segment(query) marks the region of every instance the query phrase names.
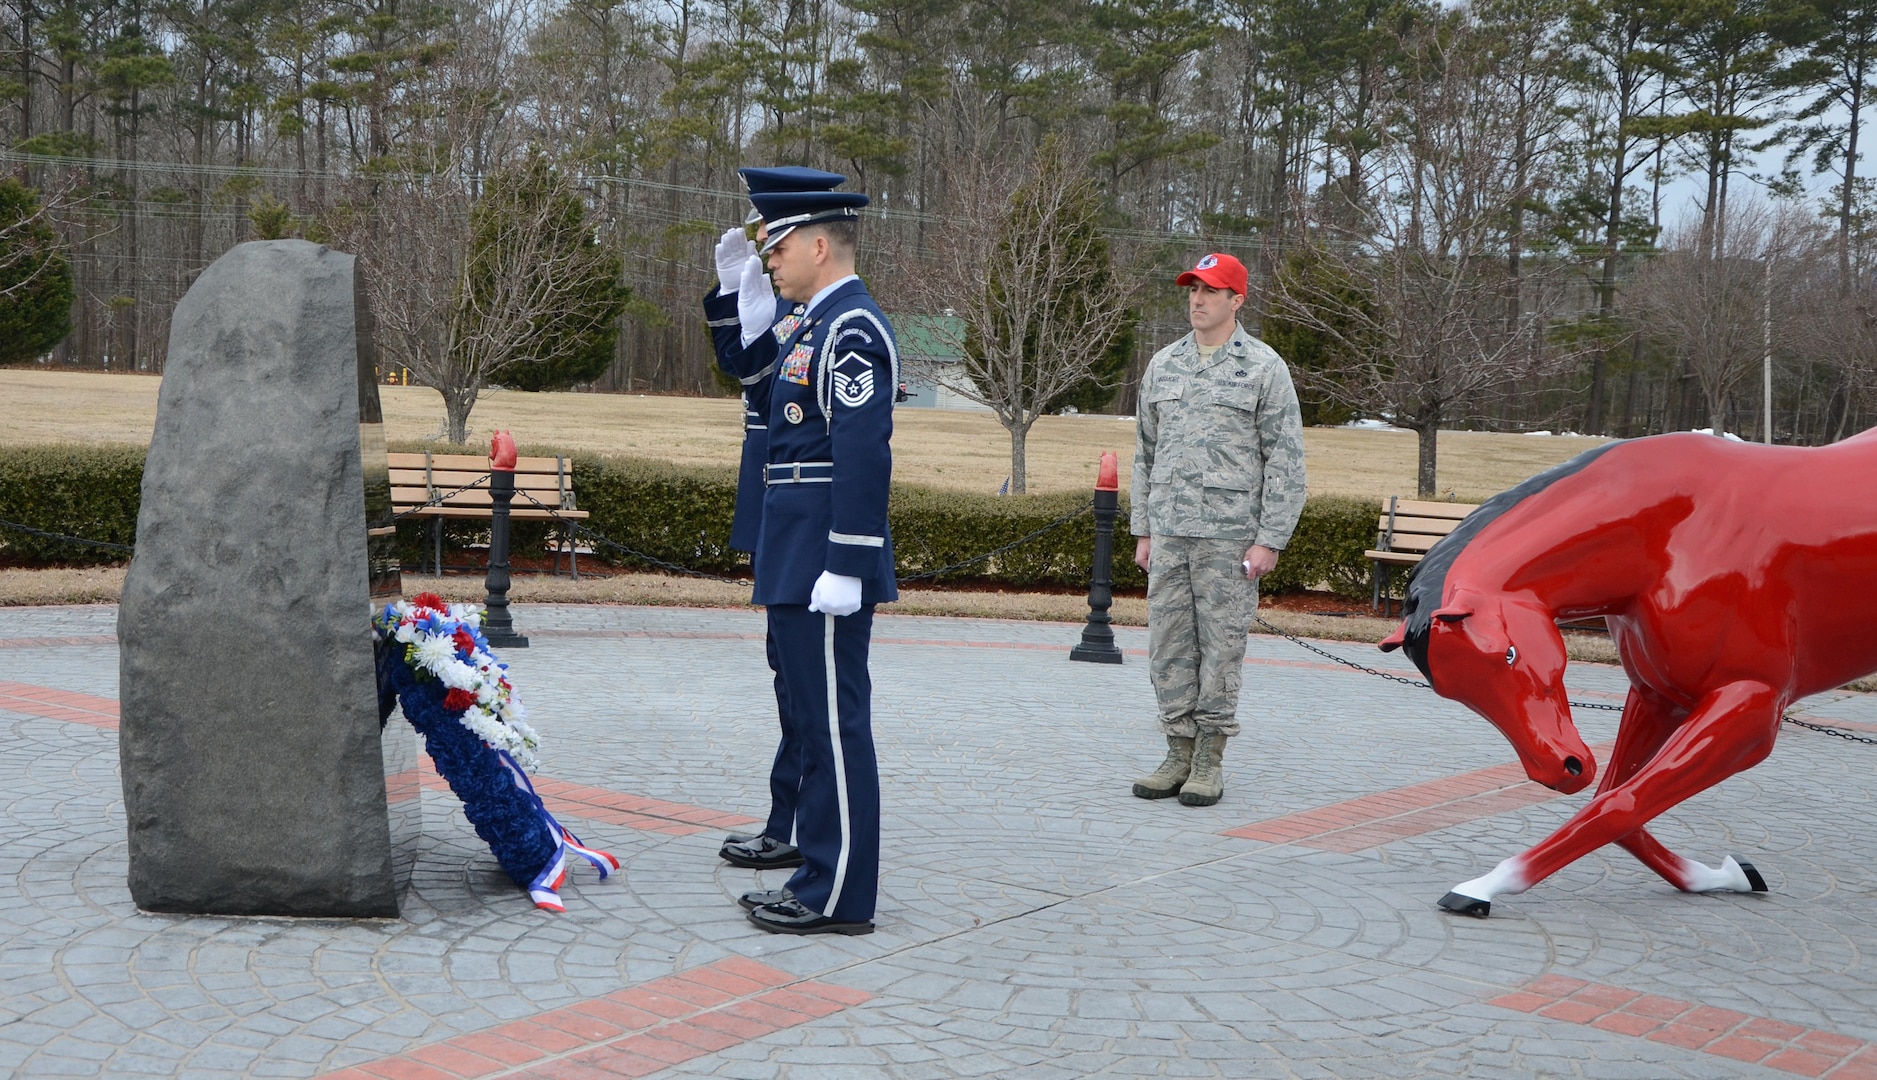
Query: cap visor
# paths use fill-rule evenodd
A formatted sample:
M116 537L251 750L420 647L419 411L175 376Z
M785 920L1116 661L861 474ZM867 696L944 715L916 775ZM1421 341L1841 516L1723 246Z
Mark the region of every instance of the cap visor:
M1218 272L1218 268L1208 271L1197 271L1191 270L1181 273L1176 279L1176 287L1188 287L1197 282L1215 289L1221 289L1243 295L1243 291L1232 282L1223 279L1225 275Z
M778 231L769 233L765 242L759 249L759 255L767 255L788 235L794 230L796 226L787 226Z

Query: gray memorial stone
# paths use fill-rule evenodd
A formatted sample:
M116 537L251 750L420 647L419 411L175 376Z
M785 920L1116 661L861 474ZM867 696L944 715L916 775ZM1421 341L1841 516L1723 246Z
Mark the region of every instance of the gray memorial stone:
M137 545L120 606L121 684L120 758L129 832L129 886L138 907L153 911L252 915L395 917L408 884L420 833L415 734L394 708L381 714L370 622L373 597L397 594L398 585L383 434L362 268L352 256L301 240L242 243L206 269L176 308L156 425L144 473Z

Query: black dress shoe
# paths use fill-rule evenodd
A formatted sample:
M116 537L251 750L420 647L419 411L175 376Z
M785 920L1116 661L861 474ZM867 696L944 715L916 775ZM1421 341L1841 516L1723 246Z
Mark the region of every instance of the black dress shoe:
M852 936L870 934L875 930L873 921L841 921L816 913L791 897L784 902L757 907L748 913L747 919L767 932L800 935L828 933Z
M760 890L748 892L739 897L738 902L747 912L763 906L784 903L794 899L792 892L785 887L773 890Z
M750 842L743 844L726 843L720 850L720 857L733 865L757 869L789 868L803 866L804 859L797 848L767 836L761 836Z
M758 833L754 834L736 833L731 833L726 836L724 844L746 844L757 839L764 834Z

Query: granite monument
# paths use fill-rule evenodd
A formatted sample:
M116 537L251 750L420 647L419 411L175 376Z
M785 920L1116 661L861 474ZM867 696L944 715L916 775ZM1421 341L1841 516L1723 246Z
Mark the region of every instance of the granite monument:
M395 917L408 886L420 830L415 735L379 690L371 624L373 601L399 592L385 450L363 266L355 257L303 240L241 243L206 269L177 306L142 489L137 542L119 613L122 780L129 835L129 886L137 906L150 911L240 915Z

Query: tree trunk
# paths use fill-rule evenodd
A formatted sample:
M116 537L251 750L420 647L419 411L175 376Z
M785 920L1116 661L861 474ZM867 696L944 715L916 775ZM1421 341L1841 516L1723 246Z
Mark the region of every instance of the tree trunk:
M1605 392L1606 349L1598 348L1593 351L1591 378L1588 407L1586 417L1585 434L1602 435L1605 424L1603 419Z
M1027 490L1026 477L1026 448L1027 432L1030 424L1021 420L1013 420L1006 423L1011 442L1011 469L1009 479L1009 493L1013 495L1025 494Z
M443 392L449 441L453 446L467 444L468 420L478 397L477 387L473 386Z
M1437 441L1441 411L1436 407L1425 408L1418 420L1417 432L1417 495L1422 498L1432 498L1436 495L1437 483Z

